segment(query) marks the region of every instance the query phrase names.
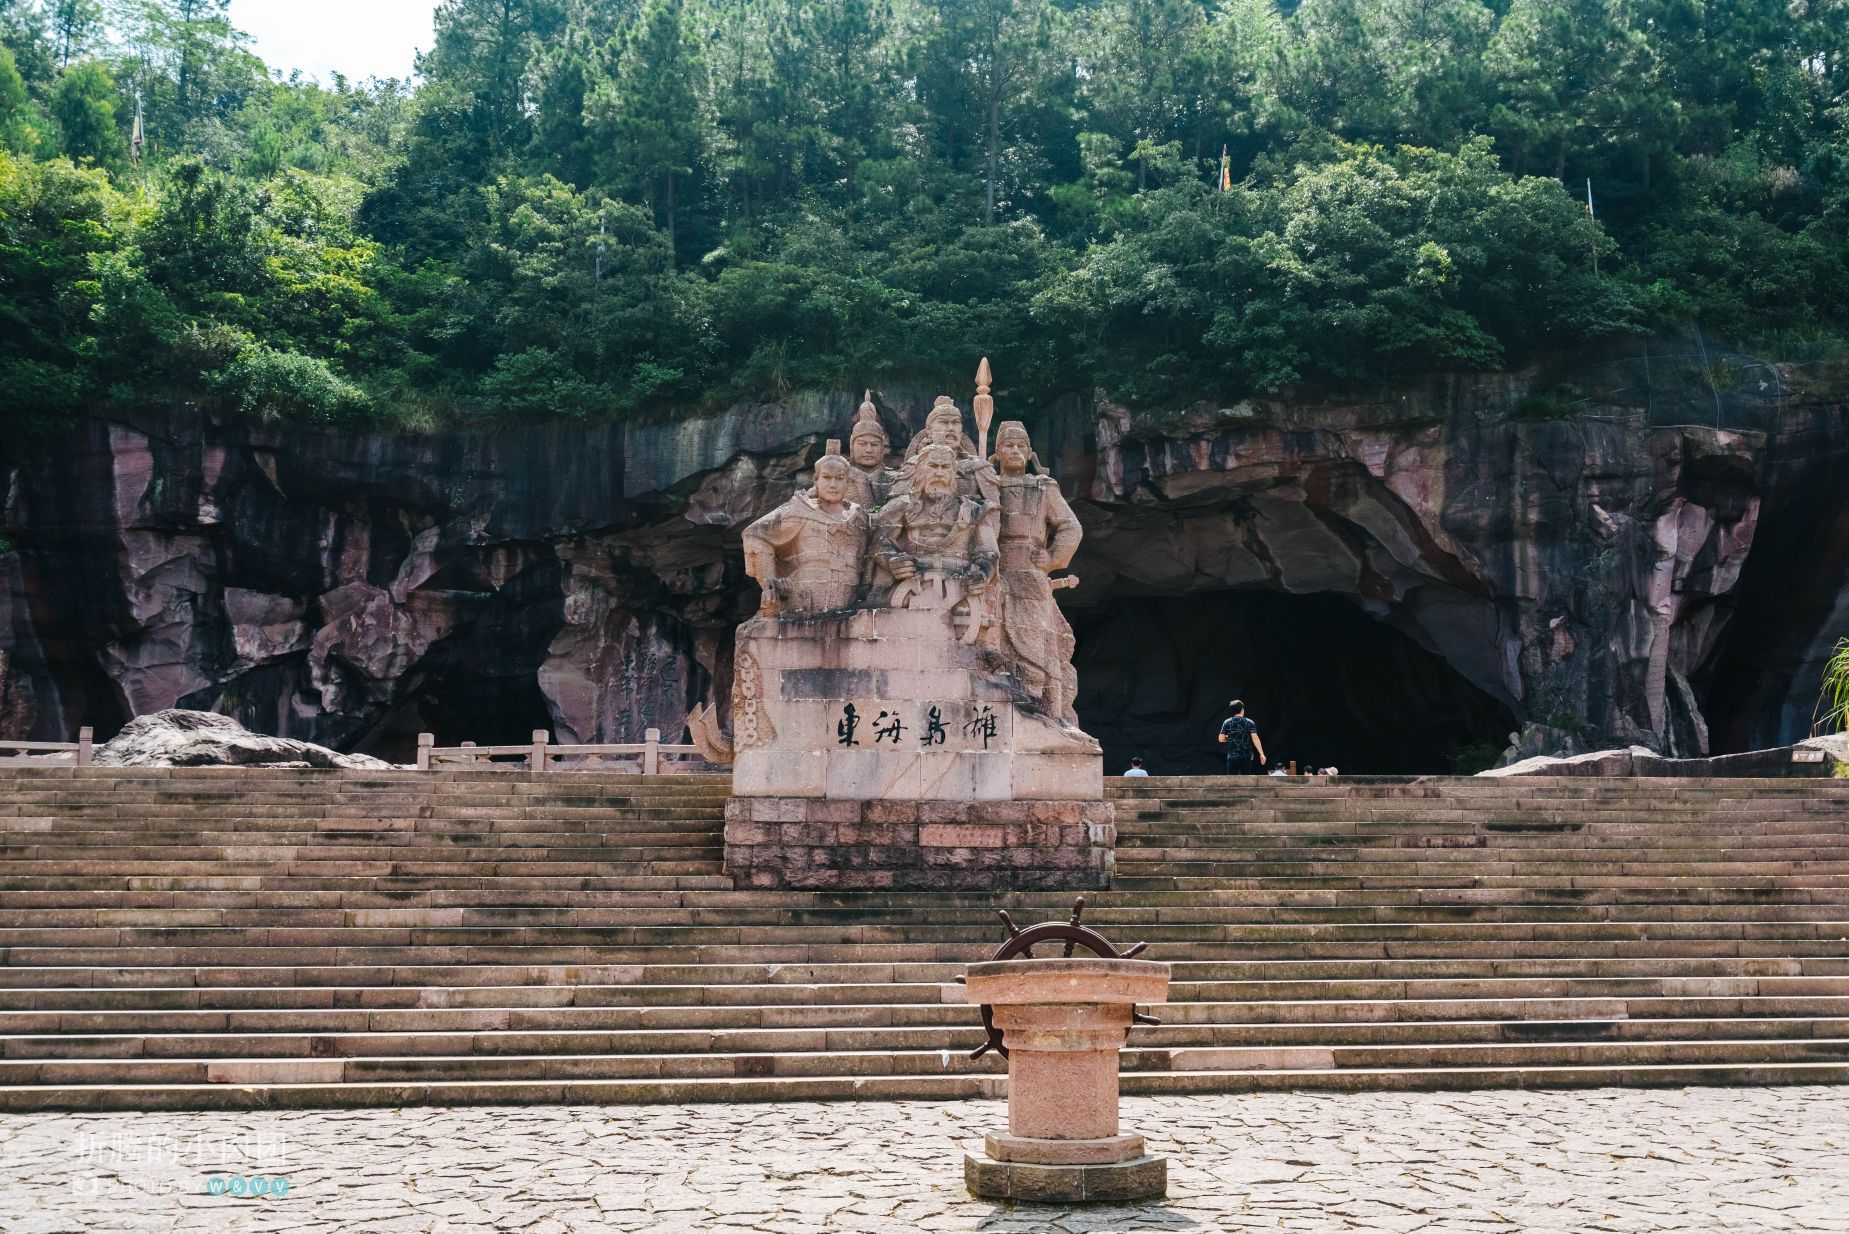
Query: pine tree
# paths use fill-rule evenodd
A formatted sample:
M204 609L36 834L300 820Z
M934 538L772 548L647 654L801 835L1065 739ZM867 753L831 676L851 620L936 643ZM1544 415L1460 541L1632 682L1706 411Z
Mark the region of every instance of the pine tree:
M984 155L984 225L993 225L997 201L997 188L1004 137L1010 135L1013 116L1044 72L1056 44L1057 12L1044 0L945 0L926 8L924 33L914 67L939 127L955 139L976 128Z
M567 15L558 0L445 0L435 15L436 42L419 67L425 77L470 99L477 136L487 144L491 161L525 146L529 124L528 106L529 70L537 45L563 28Z
M1514 0L1484 58L1500 97L1491 116L1507 160L1518 175L1544 170L1556 178L1565 178L1570 162L1589 171L1640 130L1664 131L1666 102L1653 97L1656 60L1627 0Z
M593 106L598 113L599 131L608 138L606 181L634 184L657 219L664 222L671 250L676 246L680 187L700 161L702 133L698 121L696 85L701 63L685 31L686 7L683 0L649 0L622 38L610 74Z
M1105 130L1121 138L1127 147L1144 149L1180 138L1200 109L1210 63L1205 20L1198 0L1109 0L1092 14L1093 24L1086 42L1086 91ZM1137 156L1138 189L1146 186L1148 157Z
M105 28L101 0L52 0L49 6L50 26L60 67L68 66L72 59L83 56L98 42Z

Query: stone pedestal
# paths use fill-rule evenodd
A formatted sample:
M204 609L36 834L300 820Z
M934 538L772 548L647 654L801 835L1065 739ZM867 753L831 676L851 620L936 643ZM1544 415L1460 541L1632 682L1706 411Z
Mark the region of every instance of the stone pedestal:
M755 618L738 628L735 676L733 792L738 796L867 800L952 801L1101 800L1102 754L1095 740L1037 710L997 657L963 638L952 614L944 609L875 608L809 617Z
M1124 1133L1119 1124L1119 1058L1135 1005L1165 1000L1171 968L1165 963L1137 960L1072 958L1008 960L972 965L964 985L969 1002L989 1005L1009 1051L1009 1125L1006 1133L992 1132L965 1153L965 1179L972 1193L983 1198L1052 1202L1147 1200L1166 1195L1166 1159L1147 1154L1141 1135Z
M1093 889L1108 887L1115 835L1113 807L1102 800L1102 761L1096 741L1042 711L995 653L985 649L981 621L956 605L961 591L936 585L911 598L923 607L868 608L820 615L752 619L738 630L733 717L734 773L725 834L727 869L741 886L802 888Z

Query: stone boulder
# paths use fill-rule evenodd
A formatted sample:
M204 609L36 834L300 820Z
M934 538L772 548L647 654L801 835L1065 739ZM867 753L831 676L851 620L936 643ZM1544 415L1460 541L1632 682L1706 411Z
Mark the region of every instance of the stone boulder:
M1642 746L1598 751L1566 757L1539 755L1478 774L1491 777L1532 776L1641 777L1729 777L1849 776L1849 733L1810 738L1797 744L1716 757L1683 759L1665 758Z
M132 767L257 765L359 769L388 769L395 765L366 755L343 754L305 741L254 734L229 717L209 712L172 709L138 717L128 722L114 738L94 749L94 764L101 766Z

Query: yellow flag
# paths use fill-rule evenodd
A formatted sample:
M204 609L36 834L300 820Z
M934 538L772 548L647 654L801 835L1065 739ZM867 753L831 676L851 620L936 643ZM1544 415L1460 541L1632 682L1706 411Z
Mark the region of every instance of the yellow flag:
M1232 184L1230 174L1230 167L1228 147L1223 145L1219 187L1222 192L1230 191Z

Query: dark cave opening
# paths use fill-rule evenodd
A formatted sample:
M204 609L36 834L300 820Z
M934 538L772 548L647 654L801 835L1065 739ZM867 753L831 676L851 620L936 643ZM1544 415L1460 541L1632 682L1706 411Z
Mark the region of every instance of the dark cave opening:
M1229 699L1243 698L1272 762L1333 766L1346 773L1415 774L1478 770L1502 748L1516 723L1510 710L1411 639L1338 595L1294 595L1265 591L1228 591L1183 597L1123 597L1067 613L1076 633L1080 723L1104 746L1106 774L1119 774L1134 755L1142 757L1152 774L1208 774L1225 768L1215 738Z

